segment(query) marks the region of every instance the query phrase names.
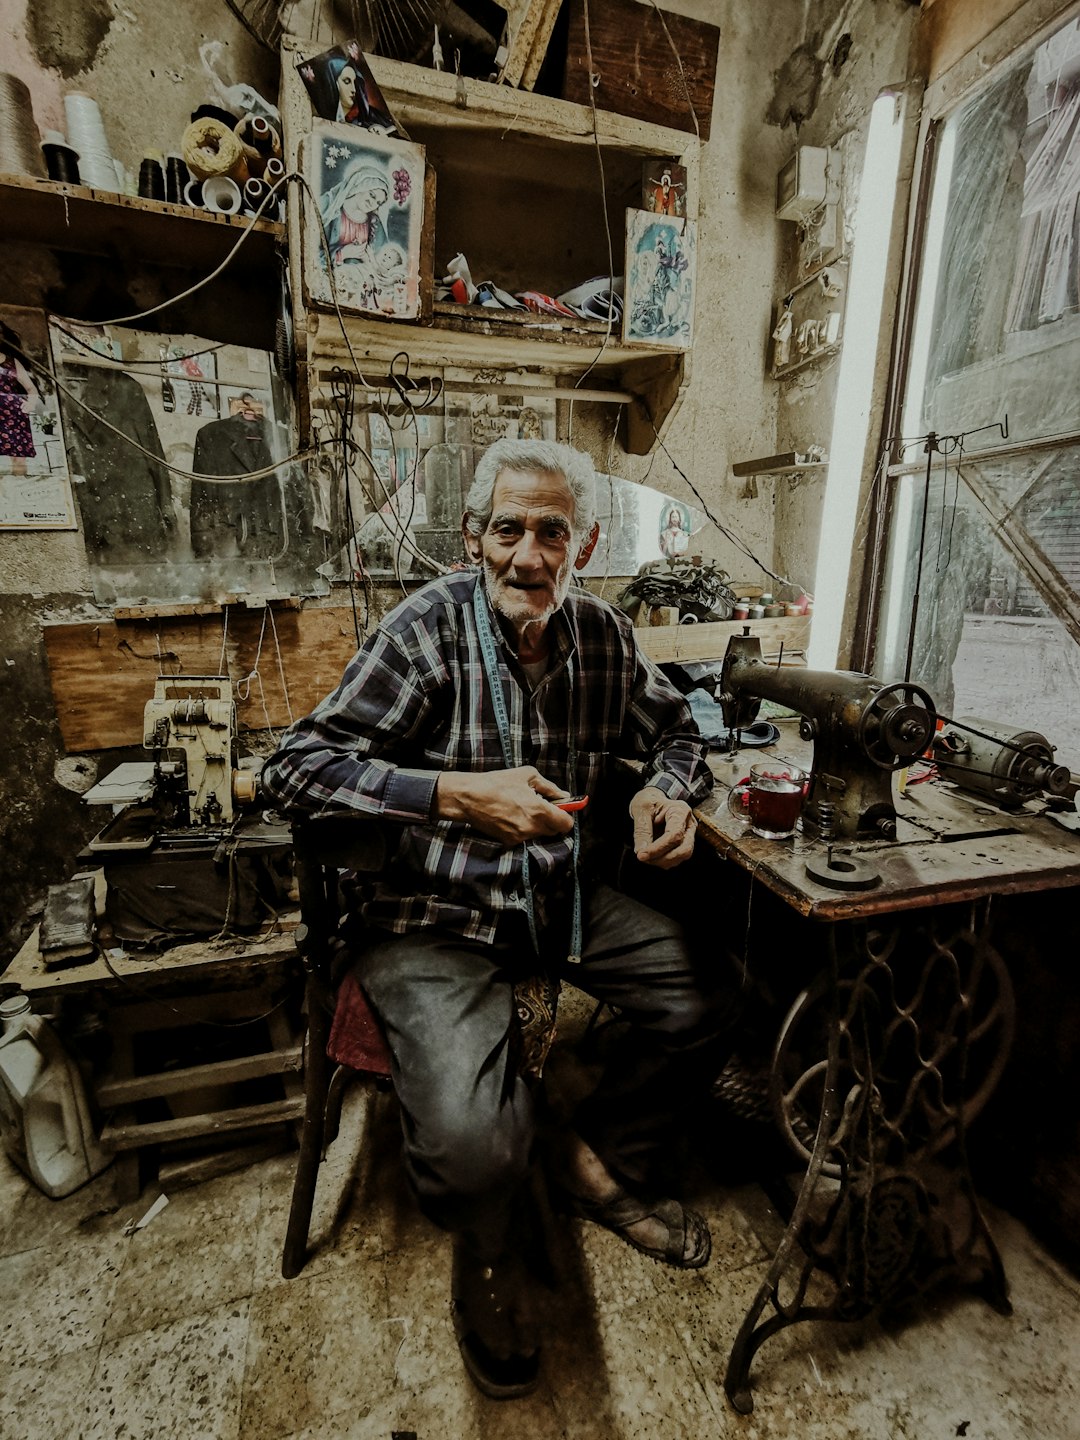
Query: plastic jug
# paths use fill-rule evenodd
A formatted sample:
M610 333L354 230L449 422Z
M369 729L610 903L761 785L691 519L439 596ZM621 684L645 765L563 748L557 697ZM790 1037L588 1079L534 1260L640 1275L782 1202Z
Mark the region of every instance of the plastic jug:
M104 1169L114 1158L97 1144L81 1073L45 1019L31 1012L29 999L20 993L0 1003L0 1139L12 1160L47 1195L55 1199L69 1194Z

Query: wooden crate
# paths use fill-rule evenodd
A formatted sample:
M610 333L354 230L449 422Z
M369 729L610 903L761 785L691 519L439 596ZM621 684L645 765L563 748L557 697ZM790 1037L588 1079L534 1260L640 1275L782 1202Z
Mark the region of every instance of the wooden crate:
M589 0L589 46L586 42L584 0L566 0L570 8L567 58L562 98L589 105L591 95L597 108L697 134L706 141L710 132L720 31L717 26L666 12L661 16L652 5L632 0ZM599 77L595 90L589 90L589 49L591 45L591 72Z

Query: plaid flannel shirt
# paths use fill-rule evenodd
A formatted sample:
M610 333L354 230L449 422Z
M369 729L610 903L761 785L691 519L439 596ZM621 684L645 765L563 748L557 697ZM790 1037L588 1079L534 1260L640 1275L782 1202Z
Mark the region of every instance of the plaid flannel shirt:
M365 920L398 933L434 925L489 943L501 914L524 908L521 846L508 848L464 823L435 818L436 779L442 771L484 772L504 768L504 758L486 678L472 604L479 571L453 573L424 586L386 617L350 662L337 689L306 718L292 725L262 771L263 786L285 812L306 814L345 809L389 822L389 860L364 906ZM684 697L638 649L628 617L576 585L549 623L552 648L549 669L532 690L497 623L493 624L516 764L528 765L570 792L594 795L615 757L644 761L642 783L694 804L712 789L706 749ZM570 883L570 838L556 835L528 841L531 886L539 922L544 923L548 902ZM570 733L577 766L570 774Z

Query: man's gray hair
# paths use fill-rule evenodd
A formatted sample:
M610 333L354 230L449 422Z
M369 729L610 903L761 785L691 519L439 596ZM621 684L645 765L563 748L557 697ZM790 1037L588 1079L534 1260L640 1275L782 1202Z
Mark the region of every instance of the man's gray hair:
M500 473L507 468L533 473L552 472L563 476L574 499L574 537L582 542L590 535L596 519L596 480L593 462L589 455L568 445L544 440L502 439L489 446L475 467L474 477L466 498L467 528L470 534L479 537L484 533L492 516L494 488Z

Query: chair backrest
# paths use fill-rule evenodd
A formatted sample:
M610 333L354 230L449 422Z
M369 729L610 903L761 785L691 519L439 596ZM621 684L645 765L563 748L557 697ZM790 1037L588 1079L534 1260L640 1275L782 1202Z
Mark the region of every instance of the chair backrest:
M310 967L325 984L330 982L331 943L335 937L341 916L339 882L340 872L377 873L385 864L386 846L383 826L380 820L350 812L335 811L294 820L292 824L293 849L301 918L296 938L297 947Z

